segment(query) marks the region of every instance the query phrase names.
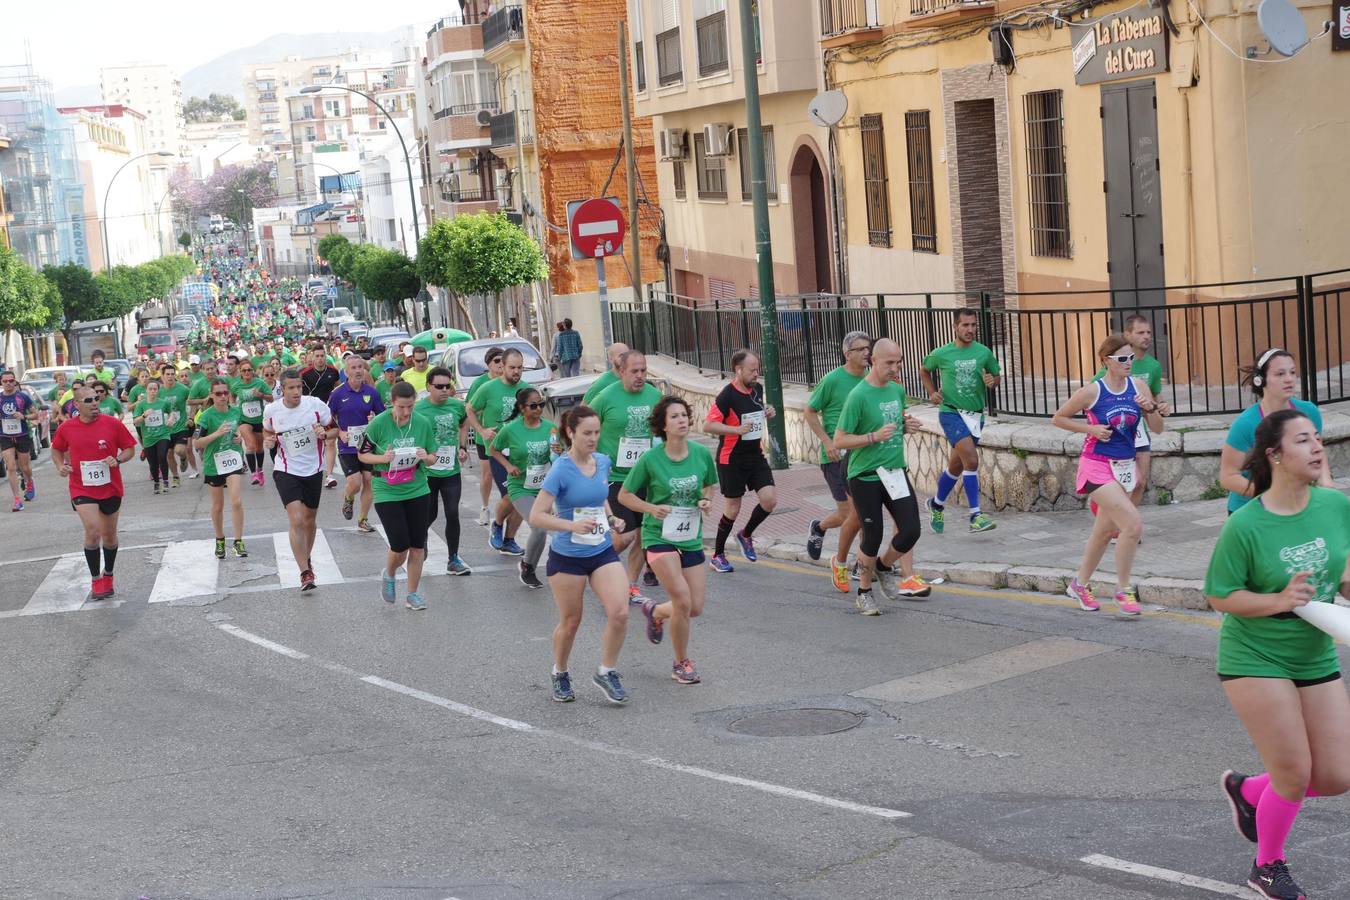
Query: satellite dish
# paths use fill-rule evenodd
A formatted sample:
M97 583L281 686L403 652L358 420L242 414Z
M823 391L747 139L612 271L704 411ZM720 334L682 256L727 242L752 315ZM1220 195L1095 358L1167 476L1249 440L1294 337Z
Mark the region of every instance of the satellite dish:
M1309 43L1309 36L1301 12L1288 0L1261 0L1257 15L1259 27L1273 50L1283 56L1292 57Z
M842 120L847 110L848 104L847 97L841 90L830 90L817 95L808 103L807 116L813 123L823 127L832 127Z

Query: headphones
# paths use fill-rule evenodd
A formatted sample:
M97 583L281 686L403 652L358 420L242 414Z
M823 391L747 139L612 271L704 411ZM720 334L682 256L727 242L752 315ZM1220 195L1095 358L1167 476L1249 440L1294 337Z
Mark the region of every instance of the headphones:
M1280 348L1274 347L1269 349L1261 355L1256 364L1251 380L1253 387L1260 388L1264 386L1265 381L1262 373L1270 360L1275 356L1285 352Z

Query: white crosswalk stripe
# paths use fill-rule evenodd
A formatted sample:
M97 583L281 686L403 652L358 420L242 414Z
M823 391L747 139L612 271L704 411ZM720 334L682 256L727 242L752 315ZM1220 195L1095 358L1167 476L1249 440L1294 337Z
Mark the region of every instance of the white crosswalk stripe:
M215 593L218 574L218 561L214 557L214 540L189 540L167 545L148 603L165 602Z
M318 584L342 584L344 580L322 529L316 532L311 558ZM301 569L292 555L288 532L276 532L272 534L277 564L279 587L298 587Z
M436 533L434 524L428 533L427 546L427 555L424 565L424 570L428 572L440 572L445 570L449 556L448 546L442 536ZM382 524L377 521L371 523L387 546L388 542L387 535Z
M18 613L25 616L72 611L82 607L89 595L91 581L84 555L80 554L66 554L58 559L49 573L24 607Z

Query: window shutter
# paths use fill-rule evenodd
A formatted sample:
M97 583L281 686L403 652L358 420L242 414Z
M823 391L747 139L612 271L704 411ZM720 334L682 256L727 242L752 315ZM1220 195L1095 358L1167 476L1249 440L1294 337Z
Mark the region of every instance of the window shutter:
M660 4L661 24L658 33L678 28L680 24L680 15L679 0L655 0Z
M694 18L697 20L726 10L726 0L694 0Z

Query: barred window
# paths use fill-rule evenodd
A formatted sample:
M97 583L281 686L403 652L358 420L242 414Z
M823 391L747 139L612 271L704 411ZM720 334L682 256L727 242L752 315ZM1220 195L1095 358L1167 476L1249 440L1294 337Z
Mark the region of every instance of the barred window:
M773 131L771 126L762 127L766 188L768 200L778 200L778 195L774 150ZM750 201L752 197L748 130L740 127L737 131L738 139L738 161L741 184L742 200Z
M912 239L912 250L920 252L937 252L931 135L928 110L916 110L905 113L906 136Z
M1063 131L1063 93L1059 89L1026 94L1025 105L1032 255L1071 258L1067 194L1067 175Z
M695 133L693 137L695 163L697 182L697 191L699 199L727 199L725 161L724 157L715 157L706 155L703 134Z
M869 244L873 246L886 247L892 246L888 191L888 187L882 118L880 114L861 115L860 124L862 147L864 187L868 228Z

